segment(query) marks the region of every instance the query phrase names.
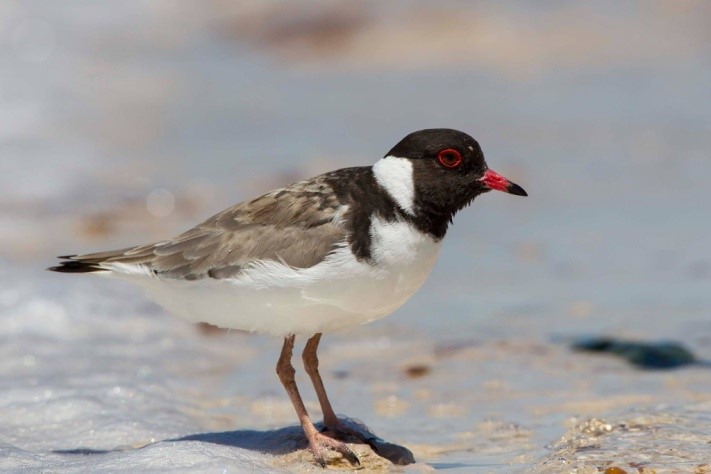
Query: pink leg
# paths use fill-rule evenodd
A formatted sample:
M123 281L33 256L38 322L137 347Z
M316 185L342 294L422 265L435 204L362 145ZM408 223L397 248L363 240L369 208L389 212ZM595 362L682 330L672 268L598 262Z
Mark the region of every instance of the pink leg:
M322 333L317 333L309 339L304 349L302 356L305 369L311 379L323 412L324 420L324 424L331 430L335 431L339 426L339 421L336 416L331 405L325 390L318 368L319 361L317 355L317 350Z
M325 461L323 455L323 449L328 448L340 453L345 458L353 464L359 465L360 463L357 457L349 447L343 443L319 433L311 421L300 395L294 378L295 372L291 362L295 337L293 335L285 338L280 357L277 364L276 371L291 400L296 411L305 434L309 442L310 448L320 465L325 467Z
M317 350L322 334L318 332L308 340L303 352L302 357L305 369L311 379L319 401L324 417L324 423L327 429L338 436L349 435L372 447L377 453L377 447L373 444L373 440L362 433L342 424L338 419L331 405L325 390L318 368L319 361L317 355Z

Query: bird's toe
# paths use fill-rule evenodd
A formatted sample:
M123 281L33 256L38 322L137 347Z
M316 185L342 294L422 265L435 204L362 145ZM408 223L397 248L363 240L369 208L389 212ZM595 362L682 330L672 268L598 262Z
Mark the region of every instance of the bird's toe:
M356 454L346 444L342 442L317 432L313 435L309 441L310 447L314 455L317 462L321 467L325 467L327 463L325 453L326 450L331 450L341 454L341 456L353 465L360 466L360 461Z

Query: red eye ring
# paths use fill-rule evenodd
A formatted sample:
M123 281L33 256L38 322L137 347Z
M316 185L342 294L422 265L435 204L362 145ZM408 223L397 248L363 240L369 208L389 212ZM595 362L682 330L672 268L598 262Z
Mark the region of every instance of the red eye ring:
M440 151L437 156L437 159L441 166L447 169L456 169L461 165L462 161L462 157L459 151L455 149L448 148Z

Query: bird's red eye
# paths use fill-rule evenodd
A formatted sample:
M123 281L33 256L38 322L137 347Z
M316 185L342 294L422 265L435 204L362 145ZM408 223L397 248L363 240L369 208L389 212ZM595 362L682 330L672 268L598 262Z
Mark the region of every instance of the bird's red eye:
M444 149L438 153L437 157L438 161L444 168L449 169L455 169L459 167L462 162L462 157L458 150L452 149Z

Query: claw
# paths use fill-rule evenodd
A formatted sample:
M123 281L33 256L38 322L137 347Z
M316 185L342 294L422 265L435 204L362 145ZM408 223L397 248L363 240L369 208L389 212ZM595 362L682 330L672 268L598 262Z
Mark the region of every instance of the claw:
M332 424L322 429L322 433L328 431L329 435L341 440L346 440L349 442L359 442L368 445L376 455L388 460L396 465L408 465L416 462L413 453L406 448L386 442L368 431L353 427L347 422L340 421L336 424Z
M360 460L358 457L350 448L345 445L347 451L346 458L350 463L360 467L361 464Z
M360 461L356 454L344 443L317 432L315 432L309 442L311 450L314 455L317 462L322 468L326 468L326 462L322 453L324 449L330 449L339 453L350 463L357 466L360 466Z

